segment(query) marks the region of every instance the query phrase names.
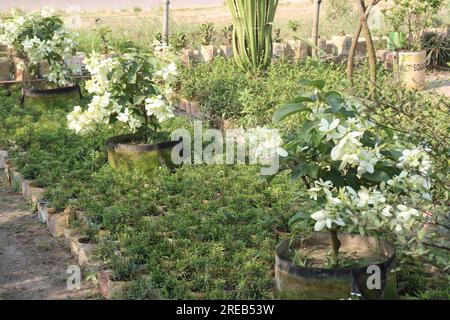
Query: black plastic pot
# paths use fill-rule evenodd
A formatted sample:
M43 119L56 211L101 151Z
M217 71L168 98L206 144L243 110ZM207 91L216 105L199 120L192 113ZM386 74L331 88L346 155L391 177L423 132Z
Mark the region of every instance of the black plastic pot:
M313 233L311 237L304 241L296 240L285 240L276 248L276 265L275 272L277 292L281 298L290 299L321 300L330 300L349 299L352 294L360 294L362 299L374 300L381 299L397 299L397 288L396 274L390 271L395 267L395 248L387 242L371 237L367 237L358 235L342 234L338 236L341 242L341 252L357 248L372 252L377 258L377 262L365 264L361 263L356 267L328 269L322 268L302 267L292 262L293 252L303 250L309 250L317 246L331 248L330 236L326 233ZM380 270L381 289L369 288L367 280L375 273L368 267L375 266Z
M170 168L174 168L176 167L171 158L172 149L182 141L171 141L154 144L134 144L131 142L136 141L136 135L123 135L114 137L108 140L107 144L109 165L113 168L120 170L132 170L138 168L148 173L153 171L160 166L166 166Z
M54 88L50 89L41 89L23 88L22 91L21 104L24 104L27 97L46 98L53 98L62 95L74 94L78 94L82 101L82 96L81 89L78 84L76 84L71 86Z

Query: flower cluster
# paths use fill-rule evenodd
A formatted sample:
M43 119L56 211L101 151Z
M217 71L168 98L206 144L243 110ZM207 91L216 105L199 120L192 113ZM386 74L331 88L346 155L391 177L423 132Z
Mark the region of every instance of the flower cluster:
M399 235L417 232L420 226L421 210L428 205L432 199L431 184L432 164L427 150L413 145L406 139L381 139L395 135L382 131L365 113L364 107L350 97L344 98L335 91L325 92L322 85L314 88L314 92L302 93L296 100L296 112L308 112L306 123L295 134L291 134L286 145L289 155L285 161L285 165L297 177L302 177L310 186L308 192L309 196L320 203L320 209L309 216L314 222L314 231L333 230L345 227L348 232L356 231L362 233L372 230L390 230ZM284 118L292 114L293 102L280 108L275 115L274 119ZM312 82L313 87L321 82Z
M48 64L49 72L46 76L49 81L62 85L69 83L71 79L71 74L69 69L66 65L66 61L70 58L75 47L72 34L65 29L62 20L55 14L53 9L46 7L39 11L31 12L25 15L20 15L14 10L11 17L0 20L0 44L7 48L11 53L19 57L25 58L29 66L35 66L40 63L44 63Z
M175 63L167 63L155 57L143 54L129 53L118 57L103 59L94 53L91 57L85 59L86 69L91 73L91 79L86 82L86 90L94 96L85 111L78 106L68 115L69 127L80 134L85 134L94 130L98 124L108 124L113 119L127 125L130 131L134 133L146 125L156 126L174 116L168 97L171 91L171 86L176 80L178 74Z

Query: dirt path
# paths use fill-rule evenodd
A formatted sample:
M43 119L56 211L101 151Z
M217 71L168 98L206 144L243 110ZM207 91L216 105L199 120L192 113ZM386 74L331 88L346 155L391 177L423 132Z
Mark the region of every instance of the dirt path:
M65 273L69 265L76 265L76 263L64 246L63 240L52 238L44 226L38 223L36 214L32 214L30 210L21 197L3 186L0 181L0 300L13 299L80 299L95 298L96 292L91 288L83 288L77 291L69 291L66 287L66 280L69 275Z

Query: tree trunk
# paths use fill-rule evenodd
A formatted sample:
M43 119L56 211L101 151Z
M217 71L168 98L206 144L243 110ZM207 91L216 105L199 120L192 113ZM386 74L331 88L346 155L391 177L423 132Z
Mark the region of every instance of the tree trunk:
M349 54L347 65L347 78L350 82L351 88L355 87L354 86L353 78L354 70L354 60L355 58L358 41L359 38L362 30L362 24L360 23L359 22L357 30L354 35L352 40L352 44L350 49Z
M366 9L364 0L357 0L357 4L360 15L360 22L354 36L352 40L352 45L349 54L347 65L347 78L350 82L352 89L354 86L353 78L354 70L354 62L359 36L364 29L364 34L366 39L370 70L370 77L371 89L373 92L376 88L377 67L376 62L376 55L374 46L367 20L368 17L372 8L382 0L373 0L371 4Z
M318 46L318 42L319 34L318 35L319 24L320 12L321 0L315 0L315 10L313 18L313 23L312 38L313 42L316 47ZM318 56L318 52L316 48L312 47L312 55L314 56Z
M377 64L376 57L375 48L371 34L371 32L367 20L369 14L374 2L372 4L367 10L365 4L365 0L358 0L357 2L359 11L361 16L361 20L362 28L366 41L368 58L369 62L370 78L370 89L373 94L376 90L377 80Z
M332 260L331 262L333 267L334 267L338 266L339 262L339 251L341 246L341 242L338 237L338 233L337 229L332 229L334 230L330 230L331 239L332 245Z

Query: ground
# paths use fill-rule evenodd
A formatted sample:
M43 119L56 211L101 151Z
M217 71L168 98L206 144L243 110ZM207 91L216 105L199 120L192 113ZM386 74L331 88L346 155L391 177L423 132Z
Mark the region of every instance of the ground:
M429 72L427 75L427 89L431 90L443 95L450 97L450 73L447 71L435 71L433 72Z
M0 183L0 300L13 299L27 300L66 299L87 299L96 297L96 290L84 286L82 290L72 291L67 290L66 283L68 266L77 264L64 245L63 240L52 238L45 227L38 222L37 215L33 214L20 195L14 193Z

